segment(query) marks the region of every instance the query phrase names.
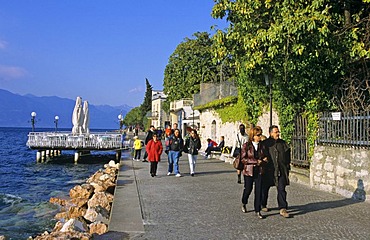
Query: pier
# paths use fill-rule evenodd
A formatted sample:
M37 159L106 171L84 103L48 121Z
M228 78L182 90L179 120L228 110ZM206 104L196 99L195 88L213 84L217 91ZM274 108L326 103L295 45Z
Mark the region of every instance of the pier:
M51 158L55 156L59 156L63 150L71 150L75 151L74 158L76 164L83 153L88 153L91 151L116 151L116 161L120 161L122 150L128 149L130 145L130 141L122 141L122 134L117 132L108 132L104 133L100 132L92 133L87 133L76 135L69 132L29 132L28 137L27 146L31 149L37 150L36 159L37 162L44 162L47 158Z

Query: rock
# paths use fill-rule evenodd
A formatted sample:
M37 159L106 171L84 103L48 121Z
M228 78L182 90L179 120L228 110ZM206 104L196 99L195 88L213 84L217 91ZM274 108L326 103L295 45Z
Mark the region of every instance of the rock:
M66 206L68 201L69 200L57 198L55 197L51 197L49 201L50 203L55 204L62 206Z
M58 213L53 217L58 220L62 220L67 221L69 219L68 214L67 212L60 212Z
M80 207L84 207L87 203L89 199L90 198L74 198L72 199L71 200L71 201L75 206ZM87 206L86 207L87 209Z
M101 222L107 224L109 223L109 219L110 215L108 211L104 208L100 206L96 206L98 207L92 207L87 209L86 213L84 216L85 219L91 222Z
M84 216L86 212L86 208L82 208L75 206L73 206L69 208L68 213L68 218L71 219L72 219Z
M55 225L52 231L53 232L57 232L61 230L63 226L63 222L59 221L55 224Z
M7 238L3 235L1 235L0 238L0 240L6 240Z
M87 224L83 221L81 219L77 218L78 219L69 219L65 224L64 222L62 229L61 227L60 232L72 232L74 231L85 232L89 229L88 228Z
M84 184L82 185L77 185L73 188L70 191L70 196L72 199L75 198L90 198L94 190L93 186L89 184Z
M97 182L100 176L102 176L104 174L102 170L100 170L95 173L89 178L88 179L86 182L88 183Z
M112 210L111 209L111 204L113 201L113 197L115 197L111 194L106 192L98 192L93 195L93 196L88 202L88 207L91 208L95 207L100 206L104 208L108 211Z
M108 225L105 224L100 222L96 222L98 223L91 223L89 226L90 230L90 234L94 234L95 233L101 235L107 232L108 232Z

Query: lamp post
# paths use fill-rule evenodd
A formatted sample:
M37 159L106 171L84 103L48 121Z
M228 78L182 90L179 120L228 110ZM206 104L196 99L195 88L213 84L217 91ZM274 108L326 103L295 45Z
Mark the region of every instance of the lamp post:
M270 126L272 126L272 83L273 81L272 76L269 75L265 73L264 76L265 81L266 85L267 86L269 87L270 103Z
M192 126L194 126L191 128L195 129L195 125L194 120L195 116L194 115L194 105L193 103L192 110L192 116L193 120L192 118L193 122Z
M119 128L121 132L123 125L123 116L124 115L120 114L118 116L119 124Z
M59 117L57 114L54 119L55 127L55 132L59 131L58 130L58 123Z
M32 128L32 132L34 132L35 128L35 122L36 112L31 112L31 120Z

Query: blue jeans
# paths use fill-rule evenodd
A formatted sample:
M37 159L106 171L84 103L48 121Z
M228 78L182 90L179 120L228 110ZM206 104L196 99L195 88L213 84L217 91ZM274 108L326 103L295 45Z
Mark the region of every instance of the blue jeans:
M168 156L168 161L169 165L168 168L168 172L172 173L174 169L175 174L181 173L179 171L179 166L178 164L180 155L179 157L179 151L171 151L170 149Z

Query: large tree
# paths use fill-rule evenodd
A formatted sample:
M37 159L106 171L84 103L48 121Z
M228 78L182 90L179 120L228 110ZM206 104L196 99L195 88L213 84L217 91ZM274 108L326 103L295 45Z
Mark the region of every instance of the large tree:
M211 67L213 66L211 49L212 43L208 33L204 32L198 32L193 34L193 39L189 38L185 38L185 41L180 43L170 57L164 73L164 91L168 96L167 100L170 101L177 100L183 98L188 98L192 97L192 94L199 92L199 85L203 77L206 81L210 81L209 75L216 75L217 69Z
M368 50L356 41L356 28L346 29L345 4L357 9L351 17L356 21L356 14L365 15L360 11L366 11L361 0L330 0L283 0L279 1L263 0L215 0L216 4L213 9L213 16L219 18L226 17L230 24L226 32L219 31L214 38L217 45L215 54L220 58L228 54L233 56L238 72L238 81L240 89L250 112L250 117L255 119L260 113L264 102L268 99L267 90L262 80L264 74L273 75L274 105L278 110L283 126L291 124L294 114L308 107L324 110L332 107L332 100L336 86L340 85L342 79L348 72L349 63L353 62L353 56L361 53L368 56ZM361 48L354 51L355 45Z

